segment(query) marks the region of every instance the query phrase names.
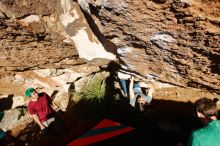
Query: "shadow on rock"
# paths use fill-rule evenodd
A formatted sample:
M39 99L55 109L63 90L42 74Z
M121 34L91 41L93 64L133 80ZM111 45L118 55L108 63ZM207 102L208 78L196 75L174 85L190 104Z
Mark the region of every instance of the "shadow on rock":
M9 96L5 98L1 98L0 101L0 112L2 112L2 111L11 109L13 103L13 99L12 99L14 95L12 93L11 95L7 95Z

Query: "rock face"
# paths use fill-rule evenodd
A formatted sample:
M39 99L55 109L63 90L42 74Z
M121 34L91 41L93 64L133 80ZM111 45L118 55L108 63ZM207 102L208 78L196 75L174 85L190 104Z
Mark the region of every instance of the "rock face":
M1 120L0 124L0 128L5 131L9 130L15 125L16 125L20 118L21 118L22 114L21 110L19 109L15 109L13 110L9 110L4 112L4 115L2 119Z
M22 110L16 108L27 105L28 98L23 96L26 88L31 87L38 88L39 92L47 92L53 99L56 104L65 112L70 98L70 93L80 90L82 85L88 80L90 75L100 71L100 67L106 69L106 67L115 68L112 64L111 60L118 60L125 72L128 71L138 77L144 78L149 82L141 84L150 87L148 83L152 83L152 87L170 87L175 85L187 87L205 88L220 94L220 0L51 0L47 1L39 0L0 0L0 97L1 111L4 111L5 115L0 124L0 128L7 130L12 129L18 122L23 123L27 118L28 124L32 121L27 114L20 119L22 115ZM179 98L179 91L173 90L176 92L169 92L163 89L161 95L166 99L173 100L188 101L193 95L185 96L184 91ZM209 96L218 96L214 93ZM198 92L193 91L197 97Z
M91 16L99 29L104 35L108 39L116 44L121 63L129 70L139 73L143 76L156 76L158 80L159 80L182 86L190 86L210 88L219 92L220 88L220 78L219 74L220 66L220 10L220 2L217 0L206 1L198 0L154 0L150 1L138 0L100 0L96 1L92 0L77 0L84 10L84 11Z
M17 71L21 71L26 69L43 68L62 68L62 65L66 65L67 60L71 61L77 64L83 63L78 58L78 54L73 45L62 42L66 38L61 35L62 30L62 26L57 19L59 18L53 13L55 8L56 4L55 0L53 6L49 1L46 5L38 1L23 1L22 5L15 5L20 1L2 1L1 6L2 10L7 17L4 19L0 19L0 39L1 52L0 59L1 63L0 70L0 75L6 75ZM47 8L49 4L50 8ZM29 8L29 4L31 7ZM39 9L35 9L35 7Z
M116 58L115 54L112 52L105 51L111 49L108 47L104 48L104 47L98 39L93 33L84 16L80 9L79 3L75 3L71 0L61 0L58 9L59 7L59 16L60 20L64 27L66 32L66 36L68 39L73 41L77 49L80 58L84 58L88 60L91 60L97 58L103 58L113 60L117 59Z
M70 0L52 1L30 0L2 0L0 3L0 60L1 64L0 69L1 85L9 87L10 82L13 89L4 87L4 93L0 87L0 94L6 96L10 94L15 94L15 97L20 97L25 89L30 86L43 88L47 91L52 94L54 90L59 90L58 98L70 91L72 83L79 78L84 77L99 70L99 66L108 64L110 60L116 60L116 55L123 68L141 76L149 80L155 80L181 86L205 87L220 93L220 78L219 73L220 67L219 62L220 50L220 2L217 0L208 1L197 0L193 1L189 0L154 0L150 1L136 0L80 0L76 1ZM12 106L16 107L16 103Z
M111 47L104 46L94 34L89 25L78 3L71 0L63 0L59 1L53 0L48 2L39 0L4 0L0 2L0 56L0 97L6 97L13 96L13 100L7 109L13 108L20 106L26 105L27 98L24 95L24 91L29 87L39 88L40 91L44 91L53 96L54 101L59 105L61 109L65 111L69 101L69 97L68 92L74 90L73 82L79 78L86 76L99 70L99 66L107 63L111 60L117 59L116 58L115 54L105 48L109 48ZM85 62L95 59L91 64ZM3 112L7 108L2 108Z
M95 58L101 58L113 60L116 59L115 55L110 51L106 51L105 49L97 38L93 33L88 24L82 12L81 12L79 4L70 0L43 2L39 0L34 1L30 0L16 1L18 0L0 1L0 39L1 52L0 59L1 62L0 71L1 76L18 71L28 70L32 70L40 68L64 68L85 63L85 60L91 60Z

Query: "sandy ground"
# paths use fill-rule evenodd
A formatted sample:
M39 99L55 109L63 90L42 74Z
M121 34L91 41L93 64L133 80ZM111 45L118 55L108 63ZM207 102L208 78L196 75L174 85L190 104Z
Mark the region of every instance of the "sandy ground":
M173 121L173 118L181 118L179 119L186 118L189 122L192 117L192 112L191 108L195 100L196 100L202 97L207 97L212 99L215 98L219 98L220 100L220 95L203 90L199 89L191 88L170 87L168 88L155 89L155 91L153 94L152 109L159 113L159 116L155 119L163 122L158 124L166 127L167 119ZM15 127L11 130L11 135L17 136L21 139L28 139L34 144L38 145L42 139L42 135L39 134L39 130L37 125L31 122L30 118L26 115L22 120L22 124ZM65 119L66 123L73 132L70 134L69 139L73 139L78 136L84 133L94 126L96 122L92 121L86 121L79 119L79 117L71 115L74 113L69 113L70 115L66 117L71 117L71 119ZM11 84L10 82L6 80L0 82L0 93L2 96L12 94L22 95L24 90L23 88L16 85ZM126 118L127 114L122 113L122 119ZM191 122L186 123L186 127L191 126ZM32 132L35 131L31 136L30 137L30 132ZM173 123L171 123L171 129L173 128L172 125ZM168 129L170 125L168 121ZM33 138L37 136L37 139ZM174 123L174 128L176 126ZM176 122L179 124L182 124L180 123ZM128 121L129 124L129 118Z

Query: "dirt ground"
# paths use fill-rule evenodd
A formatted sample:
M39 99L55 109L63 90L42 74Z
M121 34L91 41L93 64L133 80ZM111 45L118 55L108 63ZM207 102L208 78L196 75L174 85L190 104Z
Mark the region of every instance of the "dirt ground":
M189 131L197 127L197 123L196 118L193 112L193 105L194 101L202 97L207 97L212 99L216 98L220 99L220 95L206 90L191 88L170 87L164 88L158 88L156 87L150 107L151 108L150 112L152 112L150 116L138 117L132 112L128 112L128 110L122 106L115 111L109 115L105 115L105 117L100 117L100 119L85 120L81 118L74 112L68 111L64 117L64 121L70 130L70 134L66 136L66 139L62 139L58 145L64 145L70 142L86 132L95 126L100 120L102 118L106 118L137 128L136 132L132 135L139 141L141 136L140 137L140 132L143 135L147 135L153 139L151 140L160 139L168 145L171 143L175 143L176 135L180 136L183 143L186 141ZM31 118L27 116L22 119L22 124L18 125L12 129L11 129L10 133L20 139L25 140L32 144L33 146L44 145L47 143L45 139L39 132L39 128L34 122L29 119ZM6 78L0 81L0 97L7 97L6 95L14 94L15 95L22 95L25 89L22 87L12 83L13 80L9 78ZM126 145L139 145L136 143L132 143L127 142ZM144 123L145 126L147 122L150 126L139 127ZM154 132L154 134L148 133L149 129ZM152 127L160 129L159 131L155 131ZM104 142L99 145L106 145L106 143ZM188 133L183 136L181 136L182 133ZM143 145L147 143L143 142L140 144ZM129 136L125 139L131 139ZM219 110L220 108L220 104L218 104ZM123 144L123 141L118 140ZM162 132L160 131L162 128ZM154 144L152 141L152 145ZM162 140L167 139L164 141Z
M153 100L149 108L153 111L151 116L146 116L139 118L132 112L121 106L119 111L104 116L115 121L137 128L137 130L130 135L135 135L135 140L139 137L141 133L145 132L145 136L147 134L146 131L153 130L154 134L150 135L153 139L158 138L158 139L162 138L164 141L164 134L169 138L165 140L166 144L174 143L174 139L176 139L176 135L180 136L182 131L189 133L188 132L196 127L195 125L197 121L194 120L193 109L193 102L201 97L216 98L220 98L220 95L206 91L197 89L189 88L180 88L176 87L174 88L170 88L156 89L153 98ZM86 120L76 115L76 113L70 111L64 116L64 120L70 130L70 134L66 135L66 138L62 139L58 145L64 145L70 142L74 139L81 135L96 125L100 119ZM11 133L21 139L26 139L34 145L45 144L44 138L39 134L39 130L36 124L30 122L30 120L24 120L23 124L12 129ZM150 128L148 126L140 127L143 122L151 125L154 123ZM162 134L161 132L151 128L155 126L159 129L162 129ZM185 134L182 139L183 143L186 141ZM30 135L30 131L36 131ZM30 123L24 124L26 121ZM105 142L103 143L101 142L100 144L105 144ZM124 137L130 137L128 135ZM120 144L121 140L118 140ZM132 142L129 144L132 145Z

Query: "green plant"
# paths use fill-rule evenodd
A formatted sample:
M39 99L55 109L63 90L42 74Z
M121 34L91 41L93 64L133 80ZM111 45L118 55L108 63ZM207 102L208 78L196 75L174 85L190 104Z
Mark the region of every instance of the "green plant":
M23 106L25 107L22 107L22 111L24 115L28 112L27 107Z
M78 110L79 112L83 117L90 118L98 117L104 114L105 113L106 105L105 101L107 85L105 80L106 80L105 76L101 73L98 73L91 77L89 81L84 85L80 94L81 98L77 103L77 104L79 108Z
M79 99L80 101L82 97L80 93L76 92L70 92L69 94L71 101L75 103L79 101Z
M74 108L79 117L83 118L84 119L90 119L99 118L115 110L115 105L117 104L116 99L117 101L116 91L115 91L113 79L108 76L110 74L100 73L96 73L94 76L89 79L81 89L81 93L74 93L77 94L73 96L72 99L78 102L74 102Z
M95 75L94 76L91 80L90 79L87 83L84 88L84 89L81 94L82 94L83 98L87 100L91 100L101 102L104 98L106 91L106 86L105 77L100 73Z

